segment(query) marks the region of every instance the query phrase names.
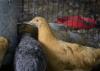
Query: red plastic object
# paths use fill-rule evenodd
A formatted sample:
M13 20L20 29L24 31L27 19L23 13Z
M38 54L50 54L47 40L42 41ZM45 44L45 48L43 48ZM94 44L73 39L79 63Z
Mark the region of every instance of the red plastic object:
M58 18L57 17L56 23L61 24L63 24L71 28L78 29L90 29L95 27L96 25L96 20L92 19L93 18L89 18L78 16L64 16L66 17Z

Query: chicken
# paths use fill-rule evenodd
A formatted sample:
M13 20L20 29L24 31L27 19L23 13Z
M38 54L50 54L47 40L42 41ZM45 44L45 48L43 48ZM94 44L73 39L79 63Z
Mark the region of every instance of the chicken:
M20 42L17 48L16 49L15 58L14 63L15 67L15 71L45 71L46 67L47 63L46 65L46 60L43 52L40 45L34 38L30 36L30 33L24 33L21 40L20 41Z
M41 17L37 17L33 18L30 22L27 23L31 25L36 25L38 28L38 35L39 33L38 37L39 41L43 46L42 48L46 56L48 63L48 71L50 68L50 71L90 71L94 65L98 63L100 59L100 51L99 47L98 49L90 47L83 46L78 44L73 43L65 42L56 38L51 29L47 21L45 21L47 20Z
M77 33L75 33L69 30L68 29L67 27L61 24L53 23L49 23L50 26L52 30L53 31L55 36L60 39L64 41L78 43L84 45L86 45L86 43L85 43L83 38Z
M63 26L65 25L53 23L49 23L49 24L51 28L54 33L55 36L60 39L64 41L66 41L67 36L66 38L67 35L67 31L66 33L67 30L67 27Z
M8 42L7 38L0 36L0 65L1 65L4 58L6 52L8 48Z
M49 23L50 27L54 30L63 30L64 31L65 30L66 32L67 28L65 25L61 24L53 23Z
M33 27L27 24L17 24L18 30L17 32L18 36L18 42L19 42L23 34L24 35L26 33L30 33L30 36L35 37L33 38L37 39L38 31L36 27Z

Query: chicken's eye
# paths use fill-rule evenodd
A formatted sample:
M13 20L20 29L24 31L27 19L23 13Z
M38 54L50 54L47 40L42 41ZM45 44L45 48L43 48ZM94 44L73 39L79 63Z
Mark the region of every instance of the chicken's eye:
M40 20L36 19L36 23L37 22Z

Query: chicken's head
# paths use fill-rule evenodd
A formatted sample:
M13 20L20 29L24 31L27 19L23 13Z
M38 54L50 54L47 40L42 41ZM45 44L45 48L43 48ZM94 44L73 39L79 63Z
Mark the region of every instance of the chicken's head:
M47 23L46 19L42 17L36 17L31 20L32 21L27 22L27 24L34 25L37 27L39 27L43 25L46 25Z

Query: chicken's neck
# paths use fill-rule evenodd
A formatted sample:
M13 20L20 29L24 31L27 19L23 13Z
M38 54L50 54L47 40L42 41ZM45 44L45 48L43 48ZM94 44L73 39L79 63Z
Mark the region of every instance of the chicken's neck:
M49 25L47 24L43 24L40 28L39 26L38 33L38 37L39 41L44 42L52 42L52 40L56 39L56 38Z

